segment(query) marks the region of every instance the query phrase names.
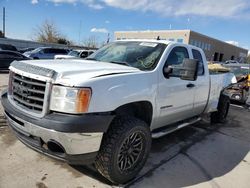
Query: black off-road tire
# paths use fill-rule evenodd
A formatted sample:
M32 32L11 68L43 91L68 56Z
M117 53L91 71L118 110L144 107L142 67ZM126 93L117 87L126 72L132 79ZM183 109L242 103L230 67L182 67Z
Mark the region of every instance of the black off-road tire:
M127 182L135 177L143 167L147 159L150 152L151 144L151 135L149 127L145 122L130 116L124 117L115 117L107 133L104 134L103 140L95 162L96 169L106 178L110 181L116 184L122 184ZM139 141L140 139L139 150L141 150L133 164L130 168L121 170L120 166L125 167L121 165L120 159L123 149L125 148L125 144L129 143L130 137L133 146L138 148L138 141L133 143L132 139L132 135L138 135ZM131 161L127 164L131 165ZM127 157L122 158L123 159Z
M221 95L219 101L218 107L218 111L214 112L211 113L211 122L212 124L219 123L225 123L226 121L226 120L228 113L230 105L230 101L229 97L225 95Z

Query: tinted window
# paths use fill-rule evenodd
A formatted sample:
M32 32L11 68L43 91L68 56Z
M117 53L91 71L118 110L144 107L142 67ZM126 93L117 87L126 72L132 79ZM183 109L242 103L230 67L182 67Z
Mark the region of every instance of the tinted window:
M89 54L90 55L94 53L94 51L90 51Z
M5 52L1 54L0 53L0 57L4 59L20 59L23 57L20 55L15 53L9 52Z
M199 61L198 70L198 76L203 75L204 75L204 64L201 53L197 50L193 49L192 51L194 59L198 60Z
M0 49L5 50L17 51L16 47L11 45L5 44L0 44Z
M67 51L63 49L54 49L54 52L60 54L67 54Z
M49 53L53 53L51 51L51 49L47 48L40 51L47 54Z
M88 56L88 52L86 51L87 52L82 52L81 54L81 58L89 57Z
M58 54L67 54L67 51L63 49L61 49L51 48L50 50L49 48L49 53Z
M185 58L189 58L189 55L187 49L184 47L177 47L173 48L169 55L167 59L166 64L164 68L170 65L179 66L181 66L183 62L183 61ZM169 75L174 76L178 77L180 74L180 70L174 69L172 73Z

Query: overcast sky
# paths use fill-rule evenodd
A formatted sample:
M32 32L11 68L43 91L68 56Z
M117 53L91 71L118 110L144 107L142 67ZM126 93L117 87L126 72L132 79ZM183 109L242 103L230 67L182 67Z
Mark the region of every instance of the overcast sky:
M156 0L0 0L0 7L6 6L6 31L7 37L22 39L31 39L34 33L34 29L45 20L52 20L57 26L61 33L76 43L88 37L93 35L97 36L100 41L105 41L109 32L112 37L114 31L138 30L185 29L190 29L201 33L224 41L228 41L246 48L250 48L250 5L249 0ZM2 28L2 18L0 22ZM2 17L2 10L0 14Z

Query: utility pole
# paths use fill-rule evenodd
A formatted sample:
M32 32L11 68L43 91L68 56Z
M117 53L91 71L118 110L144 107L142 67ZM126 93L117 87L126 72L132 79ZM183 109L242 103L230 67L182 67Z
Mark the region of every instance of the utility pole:
M5 7L3 7L3 37L5 37Z
M80 40L81 42L81 34L82 24L82 20L80 20L79 31L78 45L82 44L81 43Z

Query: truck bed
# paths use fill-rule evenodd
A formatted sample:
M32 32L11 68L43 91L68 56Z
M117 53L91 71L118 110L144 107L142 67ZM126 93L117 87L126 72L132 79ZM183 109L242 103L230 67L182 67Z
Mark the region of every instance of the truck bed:
M231 73L224 73L218 74L218 73L216 74L210 74L210 91L209 96L208 103L207 107L205 111L208 112L212 112L217 110L217 107L221 91L230 85L237 82L236 79L235 75Z

